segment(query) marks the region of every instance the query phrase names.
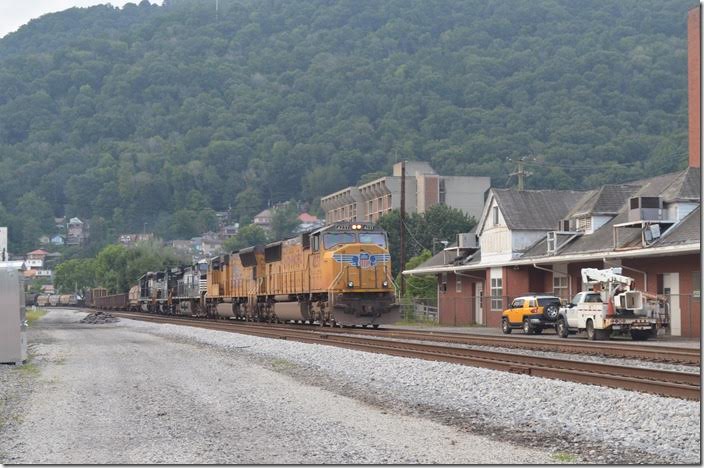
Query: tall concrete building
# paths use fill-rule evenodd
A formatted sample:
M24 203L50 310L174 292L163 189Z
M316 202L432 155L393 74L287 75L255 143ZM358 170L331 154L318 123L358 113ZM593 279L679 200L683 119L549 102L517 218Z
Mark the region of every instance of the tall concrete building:
M490 187L490 177L456 176L442 176L437 174L428 163L418 161L406 162L406 212L411 213L422 213L434 205L442 204L458 209L478 219L481 215L485 194ZM326 214L326 223L344 221L375 221L384 214L400 207L401 181L401 162L393 165L393 175L380 178L357 187L349 187L321 198L321 206Z

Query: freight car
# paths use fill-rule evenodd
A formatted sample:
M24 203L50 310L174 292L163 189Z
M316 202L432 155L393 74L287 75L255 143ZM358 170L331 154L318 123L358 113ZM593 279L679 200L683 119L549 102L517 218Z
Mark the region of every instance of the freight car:
M103 310L129 310L129 293L121 293L119 294L107 295L99 296L95 298L95 308Z
M45 307L49 305L49 296L47 295L38 295L36 301L36 305L39 307Z
M102 297L107 295L107 288L93 288L89 289L85 295L84 301L86 307L95 308L96 306L96 298Z
M336 223L311 232L263 246L254 246L212 259L208 267L205 311L207 316L221 316L253 321L296 321L335 325L374 325L394 323L400 318L399 307L395 299L387 237L383 230L369 223Z

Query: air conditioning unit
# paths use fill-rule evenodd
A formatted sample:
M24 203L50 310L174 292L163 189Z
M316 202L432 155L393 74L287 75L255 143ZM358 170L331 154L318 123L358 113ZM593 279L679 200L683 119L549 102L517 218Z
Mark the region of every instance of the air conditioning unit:
M458 249L479 249L479 241L478 236L474 233L459 233L458 236Z
M629 200L629 222L646 221L658 221L663 219L663 202L661 197L631 197Z

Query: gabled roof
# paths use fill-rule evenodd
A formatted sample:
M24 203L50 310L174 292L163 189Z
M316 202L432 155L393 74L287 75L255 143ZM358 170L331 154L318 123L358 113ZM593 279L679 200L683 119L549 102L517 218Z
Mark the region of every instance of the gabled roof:
M569 213L569 217L582 215L605 214L617 214L623 205L633 193L637 191L639 186L630 184L608 184L598 189L587 192L582 199Z
M580 236L559 250L559 254L563 255L611 251L619 248L637 247L641 246L641 232L639 228L621 228L618 235L618 245L614 245L613 225L628 222L628 196L616 216L591 234ZM699 173L699 169L690 168L686 170L632 182L627 184L637 188L630 196L661 196L668 202L667 192L670 197L669 201L680 200L688 200L695 201L699 198L698 191L699 181L695 176ZM670 242L677 242L676 239L681 239L681 243L691 243L700 241L699 229L694 227L691 213L667 231L659 241L654 243L651 247L665 245L667 237L674 236ZM542 239L525 252L522 258L535 258L548 256L546 240ZM675 232L687 232L686 236L679 238L675 236ZM693 188L697 188L696 199L691 198L695 193ZM695 211L699 214L699 207Z
M677 175L663 192L662 195L666 202L693 200L700 200L701 188L701 172L700 168L694 168L690 167L679 173L674 173Z
M315 216L308 213L302 213L298 216L298 220L304 223L313 223L318 222L318 218Z
M69 220L69 224L83 224L83 223L79 218L75 217L74 217Z
M692 252L701 250L701 206L697 207L669 229L665 231L660 239L646 247L641 247L641 228L618 228L619 245L614 246L614 225L628 222L629 196L661 196L667 202L697 202L700 198L700 170L695 167L686 170L622 184L612 184L587 192L547 191L529 191L519 192L492 188L490 197L495 196L508 225L513 229L529 229L521 226L534 226L538 223L529 224L524 218L535 216L542 220L557 216L561 204L552 199L553 194L560 194L566 199L572 196L578 196L572 213L580 213L579 209L592 209L593 213L605 212L605 207L611 209L620 197L623 201L613 218L591 234L579 236L561 248L557 254L548 254L545 236L534 244L517 259L485 265L492 266L511 264L530 264L534 262L561 261L562 257L574 261L584 258L622 258L632 256L647 256L651 250L654 255ZM449 257L444 264L441 254L436 255L418 267L405 273L433 273L458 270L462 271L483 268L480 263L481 253L477 251L460 264L452 265L454 258ZM555 230L558 220L566 216L557 217L545 230ZM488 215L489 199L487 201L481 224ZM541 210L552 209L550 216L544 216ZM529 206L529 202L536 204Z
M701 226L701 207L699 206L690 213L678 223L666 232L653 246L665 246L686 244L698 241L701 242L701 236L700 232Z
M263 217L265 218L270 217L268 218L272 217L272 212L270 209L267 209L263 210L254 216L254 218L258 218Z
M513 230L553 230L557 227L559 220L564 218L572 207L584 196L586 192L558 190L528 190L520 191L512 189L494 189L490 190L495 198L508 227Z
M48 252L42 249L38 249L28 253L27 255L46 255L50 252Z

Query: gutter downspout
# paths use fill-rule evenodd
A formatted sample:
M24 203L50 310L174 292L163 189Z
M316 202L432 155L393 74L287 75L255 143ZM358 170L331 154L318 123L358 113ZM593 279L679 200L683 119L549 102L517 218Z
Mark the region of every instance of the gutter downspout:
M572 290L572 277L573 276L568 273L566 275L568 278L568 300L573 297ZM556 272L554 270L543 267L538 266L537 264L533 263L533 267L537 269L545 271L550 272L553 274L553 278ZM553 279L553 284L554 284L554 280ZM563 273L559 273L557 274L561 274Z
M648 285L647 281L648 277L647 272L630 267L622 265L615 264L608 261L604 258L602 260L604 264L610 265L613 267L619 267L639 273L643 275L644 277L644 285L643 292L647 293Z

